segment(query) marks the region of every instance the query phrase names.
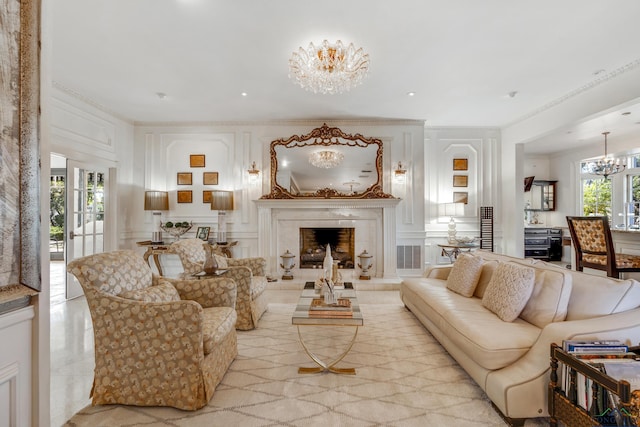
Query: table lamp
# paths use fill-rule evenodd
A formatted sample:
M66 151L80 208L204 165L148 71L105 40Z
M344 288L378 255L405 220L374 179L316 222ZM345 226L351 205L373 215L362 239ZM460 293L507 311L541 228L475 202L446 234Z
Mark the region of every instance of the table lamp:
M444 203L439 205L439 212L441 216L450 216L450 221L448 225L448 243L456 243L456 223L454 217L464 216L464 203Z
M168 192L164 191L145 191L144 210L149 211L153 211L153 228L151 242L154 243L162 243L162 232L160 227L161 221L161 211L169 210Z
M211 210L218 210L218 223L217 244L227 244L226 233L226 211L234 209L233 191L213 190L211 192L212 196L211 200Z

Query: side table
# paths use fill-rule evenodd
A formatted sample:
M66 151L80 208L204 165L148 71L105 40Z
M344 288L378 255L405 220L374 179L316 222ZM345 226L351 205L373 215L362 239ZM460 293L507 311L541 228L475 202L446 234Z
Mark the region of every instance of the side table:
M478 244L452 243L448 243L446 244L438 244L438 247L440 247L442 256L448 256L452 264L455 261L461 252L470 252L475 249L478 248Z
M150 256L153 256L153 259L158 271L159 275L162 276L163 274L161 265L159 259L159 255L173 253L173 252L168 244L160 243L153 243L150 241L143 241L139 242L136 242L137 246L144 247L147 249L143 255L143 258L148 264Z

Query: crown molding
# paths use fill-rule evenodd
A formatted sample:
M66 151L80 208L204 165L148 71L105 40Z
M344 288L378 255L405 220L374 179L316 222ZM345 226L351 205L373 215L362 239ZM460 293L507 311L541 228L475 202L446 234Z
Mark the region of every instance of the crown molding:
M70 88L63 85L56 81L52 81L52 87L60 91L73 98L91 106L111 116L130 124L134 125L136 123L129 118L123 116L119 113L110 109L91 99Z

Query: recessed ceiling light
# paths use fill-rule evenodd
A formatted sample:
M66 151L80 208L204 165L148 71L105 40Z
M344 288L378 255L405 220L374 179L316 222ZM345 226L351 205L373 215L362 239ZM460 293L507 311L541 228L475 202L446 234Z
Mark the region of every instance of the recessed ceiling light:
M247 94L249 93L243 92L242 91L241 96L245 97L249 95Z
M407 96L411 97L415 96L415 92L407 92Z
M510 98L514 98L518 93L518 91L511 91L507 93L508 97Z
M159 99L165 99L167 98L167 94L162 92L157 92L156 95Z

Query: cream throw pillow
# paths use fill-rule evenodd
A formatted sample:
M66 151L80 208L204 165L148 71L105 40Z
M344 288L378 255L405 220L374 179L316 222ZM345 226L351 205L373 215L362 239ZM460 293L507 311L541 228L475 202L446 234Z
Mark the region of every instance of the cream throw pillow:
M483 263L483 259L480 257L465 253L459 255L452 268L447 280L446 287L450 290L466 297L471 297L473 294L481 274Z
M215 254L214 253L214 257L217 264L217 268L221 269L225 269L229 267L228 266L227 257L221 255Z
M531 295L533 290L535 277L535 272L533 268L511 263L500 263L496 269L485 291L482 301L483 306L495 313L501 320L508 322L512 322L519 316L525 306Z

